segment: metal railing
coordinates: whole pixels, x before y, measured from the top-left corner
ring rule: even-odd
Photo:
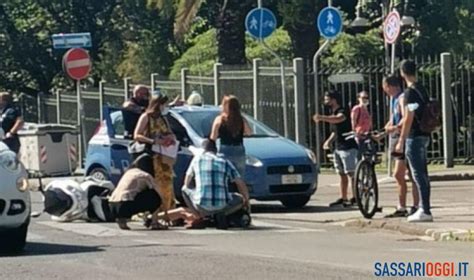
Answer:
[[[155,74],[151,75],[153,82],[142,82],[147,85],[154,85],[173,99],[177,94],[186,99],[193,90],[198,91],[203,97],[206,104],[219,104],[224,94],[234,94],[240,99],[243,111],[262,121],[282,135],[284,127],[279,66],[266,66],[258,59],[253,61],[253,65],[238,66],[214,65],[214,76],[202,76],[190,75],[187,69],[183,69],[181,80],[170,80]],[[375,128],[382,128],[388,117],[388,99],[382,91],[382,80],[386,69],[383,58],[374,60],[359,61],[349,64],[343,69],[339,68],[321,67],[318,73],[320,99],[325,90],[334,88],[342,93],[344,104],[349,107],[355,106],[357,93],[363,90],[369,91],[371,104],[370,108]],[[454,112],[453,131],[456,136],[454,142],[455,159],[463,161],[473,161],[474,157],[474,67],[469,55],[457,55],[453,57],[451,96]],[[300,63],[304,63],[295,59],[292,67],[286,67],[286,76],[289,124],[289,137],[293,139],[299,138],[300,143],[315,150],[316,136],[311,116],[316,112],[314,91],[312,83],[314,73],[306,73]],[[58,91],[48,96],[39,95],[36,99],[23,94],[19,100],[25,120],[35,122],[57,122],[76,125],[77,121],[77,99],[74,93]],[[121,84],[110,84],[102,82],[98,88],[85,88],[83,92],[87,139],[91,137],[101,115],[101,105],[120,106],[131,94],[135,83],[128,78]],[[419,69],[419,80],[428,90],[432,97],[441,100],[441,77],[440,58],[436,57],[415,58]],[[434,132],[429,149],[429,160],[440,161],[443,157],[443,144],[442,133]],[[329,77],[342,73],[358,73],[364,76],[363,82],[349,82],[334,84],[329,83]],[[323,124],[319,137],[323,140],[329,135],[329,127]],[[323,157],[323,163],[327,163],[327,157]],[[322,107],[317,111],[324,112]]]

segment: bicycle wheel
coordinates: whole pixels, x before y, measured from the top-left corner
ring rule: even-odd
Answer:
[[[360,211],[364,217],[369,219],[373,217],[377,211],[378,207],[378,189],[377,180],[373,164],[367,160],[362,160],[357,165],[354,177],[354,189],[358,207]]]

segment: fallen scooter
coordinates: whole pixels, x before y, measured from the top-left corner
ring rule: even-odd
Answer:
[[[55,180],[51,182],[42,190],[44,198],[44,211],[52,216],[52,220],[60,222],[70,222],[76,220],[83,220],[91,222],[111,222],[114,220],[110,212],[108,201],[107,197],[110,195],[115,187],[110,181],[99,181],[91,177],[87,177],[80,183],[70,179],[62,180]]]

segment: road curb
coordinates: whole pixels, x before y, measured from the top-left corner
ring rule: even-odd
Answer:
[[[474,180],[474,173],[460,173],[458,174],[435,174],[429,175],[430,182],[434,182],[453,181],[461,181]],[[383,177],[377,180],[378,184],[389,184],[396,183],[395,179],[392,177]],[[328,185],[332,187],[336,186],[339,186],[339,183],[335,183],[333,184]]]
[[[397,222],[392,222],[385,220],[375,220],[356,219],[342,222],[343,227],[350,227],[367,228],[382,229],[394,231],[404,234],[410,235],[421,236],[425,236],[430,238],[435,241],[474,241],[474,229],[469,230],[452,228],[429,228],[423,227],[418,224],[401,223]]]
[[[434,174],[429,176],[430,180],[430,181],[434,182],[435,181],[459,181],[470,180],[474,180],[474,174],[472,173],[460,173],[456,174]]]

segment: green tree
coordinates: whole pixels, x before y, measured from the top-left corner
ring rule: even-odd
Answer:
[[[173,79],[179,79],[181,70],[183,68],[188,68],[191,74],[207,76],[212,75],[213,66],[217,61],[217,44],[215,39],[216,35],[215,29],[212,29],[198,36],[193,40],[193,44],[180,58],[176,60],[172,68],[170,76]],[[294,56],[291,47],[291,42],[287,32],[281,28],[278,28],[266,41],[266,42],[270,48],[280,54],[284,60],[291,60]],[[278,62],[273,55],[260,44],[249,36],[246,36],[246,63],[250,64],[253,58],[259,58],[276,65]]]
[[[319,34],[316,27],[315,20],[321,4],[326,1],[303,0],[286,0],[284,1],[278,1],[278,8],[279,12],[282,16],[284,28],[287,30],[291,39],[292,47],[295,57],[300,57],[308,61],[312,60],[313,55],[319,47]]]
[[[329,49],[329,50],[323,57],[322,62],[324,66],[335,68],[343,68],[347,65],[352,63],[358,60],[362,61],[366,61],[369,59],[373,59],[383,57],[383,52],[384,48],[383,41],[380,35],[380,31],[377,29],[373,29],[366,33],[353,35],[342,33],[335,41]]]
[[[216,37],[218,49],[218,57],[220,62],[224,64],[245,64],[245,31],[243,22],[247,13],[255,4],[255,0],[242,0],[238,1],[222,0],[195,1],[189,0],[180,0],[176,1],[166,0],[149,0],[149,5],[163,10],[168,11],[173,7],[177,9],[175,20],[175,34],[178,39],[183,37],[191,25],[202,4],[205,2],[208,7],[211,17],[215,17],[213,24],[216,29]]]

